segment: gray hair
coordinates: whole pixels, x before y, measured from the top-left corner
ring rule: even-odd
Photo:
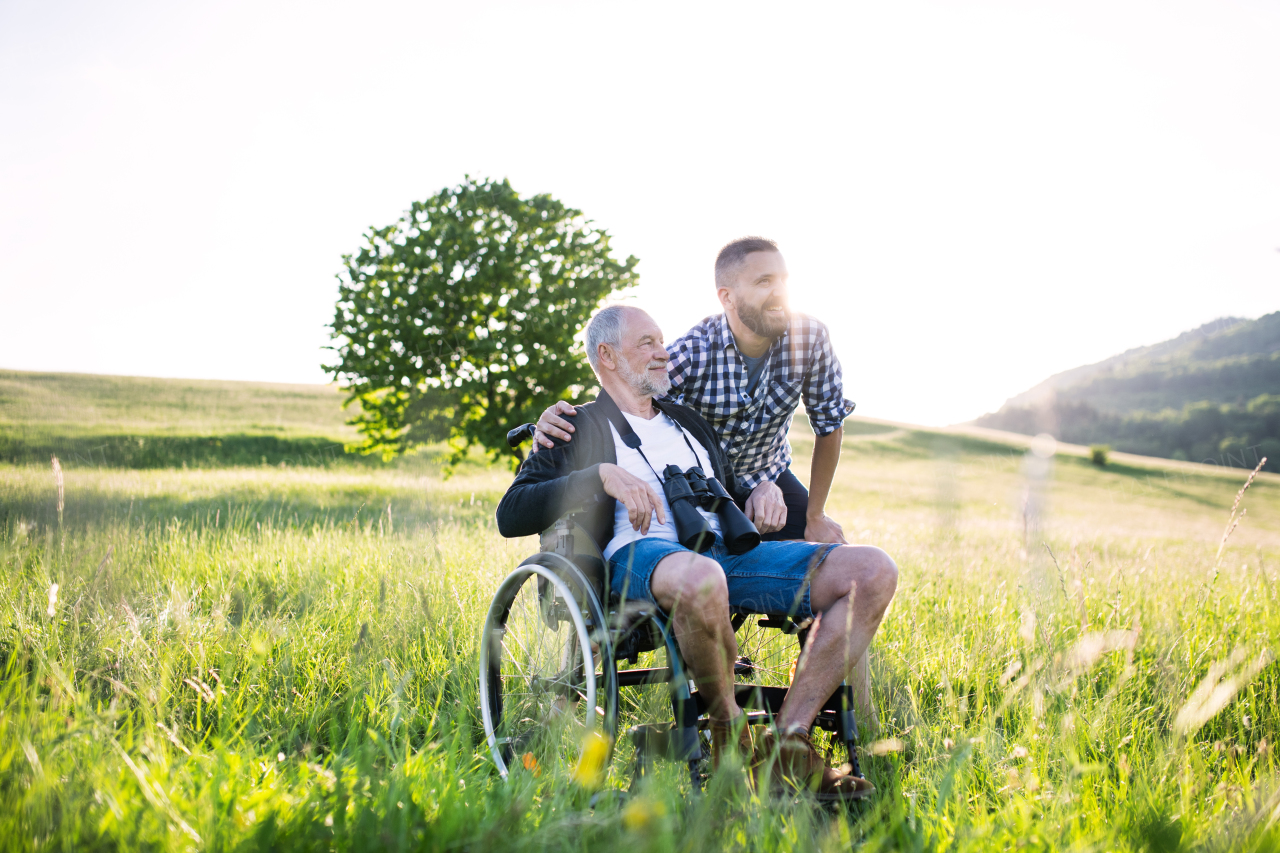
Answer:
[[[601,343],[617,347],[621,346],[621,338],[627,312],[635,309],[631,306],[613,305],[599,310],[591,319],[586,328],[586,346],[588,359],[594,371],[599,374],[598,359],[599,361],[598,348]]]

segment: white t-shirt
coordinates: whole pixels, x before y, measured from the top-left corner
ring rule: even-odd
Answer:
[[[667,522],[660,525],[654,513],[647,535],[674,542],[678,541],[671,511],[656,472],[661,473],[668,464],[674,464],[683,471],[698,464],[708,476],[715,476],[706,448],[693,436],[686,433],[668,416],[660,412],[648,420],[622,412],[641,442],[641,447],[652,468],[645,461],[638,450],[627,447],[615,427],[610,424],[617,455],[617,464],[623,469],[645,481],[655,492],[662,504]],[[623,545],[645,536],[633,528],[625,505],[620,500],[616,504],[613,537],[602,553],[607,560]],[[718,516],[698,508],[715,533],[720,534]],[[690,443],[697,453],[696,459],[690,451]],[[687,434],[689,445],[684,442]]]

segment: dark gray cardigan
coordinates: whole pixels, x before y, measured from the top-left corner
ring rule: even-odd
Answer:
[[[597,401],[576,407],[575,430],[571,442],[556,440],[554,449],[541,448],[526,459],[498,506],[496,514],[499,531],[508,538],[539,534],[567,512],[582,510],[585,515],[577,520],[603,550],[613,535],[616,500],[605,493],[599,474],[600,463],[617,463],[615,443],[602,405],[617,407],[602,389]],[[701,415],[687,406],[654,400],[654,406],[690,433],[708,452],[715,476],[741,507],[750,493],[742,489],[713,429]]]

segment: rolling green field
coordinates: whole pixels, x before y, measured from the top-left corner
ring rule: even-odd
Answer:
[[[25,372],[0,370],[0,460],[17,464],[47,461],[56,454],[66,467],[124,467],[129,468],[208,467],[250,464],[325,466],[339,462],[355,464],[360,457],[343,457],[343,445],[359,438],[354,428],[344,423],[353,412],[343,412],[341,392],[329,386]]]
[[[1280,476],[1262,475],[1242,498],[1247,514],[1218,553],[1244,472],[1118,456],[1102,470],[1068,447],[1047,463],[1009,436],[948,433],[851,420],[830,510],[854,540],[884,546],[901,567],[900,591],[872,648],[878,730],[864,732],[864,769],[880,790],[871,804],[838,812],[751,792],[740,773],[724,772],[693,793],[681,768],[668,767],[627,798],[628,767],[615,760],[597,799],[563,767],[497,779],[484,747],[477,706],[476,657],[484,610],[496,585],[537,543],[500,539],[491,516],[511,472],[475,463],[444,479],[432,469],[347,465],[130,468],[68,464],[61,507],[49,463],[0,466],[0,849],[766,850],[1273,850],[1280,846],[1280,780],[1273,748],[1280,731],[1280,675],[1273,657],[1280,631]],[[112,417],[121,434],[164,429],[171,415],[107,414],[112,391],[98,412],[60,421],[92,431]],[[304,397],[276,422],[305,436],[319,420]],[[796,429],[797,472],[806,472],[811,439]],[[268,393],[242,423],[270,426]],[[227,417],[207,431],[229,434]]]

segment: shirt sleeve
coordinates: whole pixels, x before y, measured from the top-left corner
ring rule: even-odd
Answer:
[[[598,463],[577,471],[577,454],[581,440],[571,444],[555,439],[556,447],[528,456],[497,507],[496,517],[500,534],[508,538],[534,535],[548,528],[566,512],[594,503],[603,492]]]
[[[815,323],[813,342],[810,349],[809,368],[802,392],[806,412],[816,436],[826,436],[841,426],[844,419],[853,412],[855,404],[844,398],[842,368],[831,344],[828,330],[822,323]]]

